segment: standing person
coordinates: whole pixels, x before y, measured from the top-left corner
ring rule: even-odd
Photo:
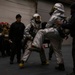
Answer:
[[[22,41],[24,32],[25,26],[21,21],[22,16],[19,14],[17,14],[16,17],[16,21],[15,22],[11,24],[9,32],[9,40],[11,44],[11,51],[10,60],[10,64],[13,64],[14,58],[14,57],[17,53],[17,63],[20,63],[21,53]]]
[[[19,65],[20,68],[23,68],[24,67],[24,62],[26,62],[27,60],[28,59],[32,51],[29,50],[29,48],[31,47],[31,43],[33,42],[30,39],[32,39],[33,40],[36,34],[40,28],[41,26],[41,16],[38,13],[34,14],[31,20],[30,24],[27,25],[25,29],[26,36],[28,37],[28,40],[26,44],[29,46],[26,49],[22,58],[21,58],[21,63]],[[42,63],[45,63],[46,60],[46,58],[45,58],[45,53],[44,53],[44,50],[43,50],[40,52],[41,61],[42,61]],[[42,60],[42,57],[43,57],[43,60]],[[28,42],[29,41],[29,43]],[[30,40],[30,41],[29,40]],[[31,42],[30,41],[31,41]],[[39,52],[39,51],[38,51]],[[44,60],[45,60],[45,61]]]
[[[60,24],[59,26],[59,21],[62,22],[63,21],[65,16],[64,15],[64,8],[63,4],[59,3],[56,3],[53,7],[53,13],[49,20],[50,21],[46,24],[46,28],[44,29],[39,30],[36,35],[33,41],[32,46],[30,49],[31,51],[40,50],[41,50],[41,47],[43,43],[43,38],[47,37],[49,39],[52,46],[55,54],[56,55],[57,63],[57,67],[56,65],[55,69],[58,70],[64,71],[65,70],[63,58],[61,50],[61,46],[64,35],[60,34],[61,32],[60,33],[59,29],[61,26]]]
[[[70,34],[72,38],[72,51],[73,63],[73,72],[67,75],[75,75],[75,3],[73,4],[72,4],[70,8],[71,10],[71,17],[68,23],[66,25],[66,23],[61,25],[63,26],[61,27],[66,28],[70,30]]]
[[[54,52],[53,47],[50,43],[49,52],[49,59],[50,61]],[[65,36],[61,34],[61,37],[62,35],[64,40],[64,37],[67,41],[68,37],[68,33],[65,32],[68,30],[63,30],[63,32],[65,35]],[[49,14],[51,16],[52,16],[55,9],[52,8]],[[65,16],[64,19],[64,23],[67,23],[67,20]]]

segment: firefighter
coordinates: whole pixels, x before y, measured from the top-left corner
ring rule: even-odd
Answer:
[[[34,38],[35,36],[35,35],[40,28],[41,26],[40,27],[41,23],[41,16],[37,13],[35,13],[32,17],[30,21],[30,24],[27,25],[25,29],[25,35],[24,33],[25,37],[23,41],[23,54],[26,48],[28,46],[26,45],[28,40],[31,38]]]
[[[41,16],[37,13],[35,13],[32,18],[29,25],[28,24],[25,30],[26,35],[28,38],[28,40],[31,39],[31,43],[30,41],[27,41],[27,45],[28,45],[27,49],[26,49],[24,54],[22,58],[21,59],[21,63],[19,65],[20,68],[23,68],[24,66],[24,62],[26,62],[30,55],[32,51],[29,50],[30,46],[31,48],[32,41],[34,38],[36,34],[41,27]],[[45,61],[46,61],[45,54],[44,55],[44,51],[43,49],[40,53],[41,61],[43,56]],[[28,44],[28,42],[29,42],[29,43]]]
[[[47,24],[46,23],[46,28],[44,29],[39,30],[36,35],[33,41],[32,46],[29,50],[33,51],[37,50],[41,50],[41,47],[43,43],[43,38],[47,37],[49,39],[52,46],[55,54],[56,56],[57,62],[57,66],[54,68],[57,70],[64,71],[65,70],[63,58],[61,50],[61,46],[64,35],[60,34],[60,31],[59,31],[61,28],[61,23],[59,26],[59,22],[63,22],[63,21],[65,17],[64,13],[65,11],[64,12],[64,8],[63,4],[59,3],[56,3],[53,7],[52,9],[54,10],[52,11],[53,13],[50,18]]]

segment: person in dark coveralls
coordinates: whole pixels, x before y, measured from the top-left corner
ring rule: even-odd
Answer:
[[[16,17],[16,21],[15,22],[11,24],[9,32],[9,40],[11,44],[11,51],[10,60],[10,64],[13,64],[14,58],[14,57],[17,53],[17,63],[20,63],[21,53],[22,41],[24,32],[25,26],[21,21],[22,16],[19,14],[17,14]]]
[[[71,17],[69,21],[69,23],[65,24],[67,23],[61,25],[63,26],[61,27],[66,28],[70,30],[70,34],[72,38],[72,52],[73,64],[73,72],[69,74],[66,75],[75,75],[75,3],[73,4],[72,4],[70,8],[71,9],[70,13],[71,11]]]

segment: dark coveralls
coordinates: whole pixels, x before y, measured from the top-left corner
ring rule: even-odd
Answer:
[[[72,14],[72,15],[69,21],[69,23],[65,24],[62,25],[63,28],[66,28],[70,30],[70,34],[72,38],[72,51],[73,63],[73,70],[75,74],[75,12],[73,13]]]
[[[13,62],[15,54],[17,54],[17,63],[19,63],[20,62],[21,54],[22,41],[24,32],[25,26],[23,23],[19,22],[15,22],[11,24],[9,32],[9,38],[12,42],[11,45],[11,50],[10,61]]]

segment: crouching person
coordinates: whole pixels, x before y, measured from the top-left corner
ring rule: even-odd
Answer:
[[[54,51],[56,58],[57,62],[57,66],[54,68],[57,70],[64,71],[65,70],[63,58],[61,50],[61,46],[63,38],[62,37],[60,34],[59,27],[60,29],[61,25],[59,25],[59,21],[62,21],[63,22],[65,16],[64,15],[64,6],[60,3],[56,3],[53,7],[52,13],[53,11],[53,13],[49,21],[46,25],[46,28],[44,29],[39,30],[36,35],[33,41],[32,46],[30,49],[31,51],[35,51],[38,50],[36,51],[40,50],[40,53],[42,49],[41,48],[43,43],[43,39],[46,37],[49,39]]]
[[[19,65],[20,68],[23,68],[24,66],[24,61],[25,63],[28,59],[32,51],[28,50],[31,48],[32,42],[36,34],[40,28],[41,26],[41,16],[37,13],[35,14],[34,14],[29,25],[26,26],[25,32],[27,36],[26,40],[27,38],[27,44],[26,42],[27,48],[26,47],[25,51],[21,59],[21,63]],[[42,64],[45,64],[46,63],[46,59],[45,54],[43,48],[41,52],[41,50],[37,50],[35,51],[40,53],[40,55]]]

